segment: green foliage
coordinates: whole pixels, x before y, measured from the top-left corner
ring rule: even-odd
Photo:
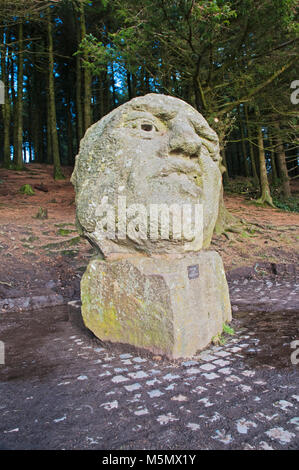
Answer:
[[[273,197],[273,201],[276,207],[282,210],[289,212],[299,212],[299,199],[298,195],[293,197],[288,198],[278,197]]]
[[[239,194],[246,195],[250,197],[257,197],[259,192],[259,187],[256,183],[253,178],[237,177],[239,178],[230,178],[224,185],[225,192],[228,194]]]
[[[81,237],[79,236],[75,237],[74,237],[67,242],[68,244],[68,246],[73,246],[78,245],[81,241]]]
[[[226,341],[225,335],[231,335],[231,336],[235,335],[235,330],[225,323],[223,325],[222,333],[220,333],[212,338],[212,343],[216,345],[223,345],[225,344],[227,340]]]
[[[72,232],[76,232],[76,230],[67,229],[63,228],[60,228],[57,232],[58,235],[61,236],[67,236],[71,234]]]
[[[217,346],[218,345],[224,345],[226,343],[226,339],[224,338],[222,334],[219,334],[217,335],[211,338],[213,339],[211,340],[213,344]]]
[[[33,195],[36,193],[34,191],[30,184],[26,184],[24,185],[20,188],[20,192],[23,194],[32,196]]]
[[[58,223],[54,224],[55,227],[64,228],[70,226],[74,226],[74,224],[72,223]]]
[[[277,181],[272,183],[271,187],[271,191],[273,202],[277,208],[289,212],[299,212],[299,196],[295,194],[292,196],[288,198],[283,196],[282,189],[282,183],[281,179],[277,179]]]
[[[224,322],[222,333],[220,333],[212,338],[212,343],[215,345],[224,345],[226,342],[227,341],[224,335],[229,335],[233,336],[235,333],[234,329],[225,323]]]
[[[19,52],[15,25],[24,23],[24,46],[27,58],[24,64],[24,76],[31,75],[31,80],[24,80],[23,134],[27,138],[37,162],[53,159],[53,148],[46,153],[41,130],[47,126],[47,110],[38,97],[48,95],[48,84],[45,76],[49,55],[49,38],[53,36],[55,81],[57,125],[59,129],[59,147],[63,164],[71,164],[84,130],[81,122],[89,114],[84,109],[91,100],[87,90],[86,67],[92,76],[92,108],[94,119],[98,119],[129,98],[151,92],[169,94],[183,99],[200,111],[219,135],[221,147],[225,148],[229,173],[235,176],[249,174],[243,160],[251,142],[256,158],[258,151],[256,143],[257,127],[265,129],[265,145],[268,171],[270,165],[268,152],[276,146],[273,122],[278,120],[283,144],[289,150],[298,146],[298,111],[290,102],[290,83],[299,78],[298,43],[299,31],[298,0],[169,0],[96,0],[66,0],[50,3],[51,16],[51,33],[46,41],[46,11],[50,4],[36,0],[11,0],[0,5],[2,28],[0,32],[1,54],[8,71],[14,69],[17,77]],[[254,183],[232,180],[226,186],[227,192],[244,194],[250,198],[257,198],[260,193]],[[5,131],[15,128],[18,120],[12,100],[15,94],[10,83],[8,96],[10,103],[10,122]],[[273,197],[277,206],[287,210],[296,210],[296,201],[283,201],[274,189]],[[23,170],[10,160],[4,164],[3,148],[0,153],[1,164],[15,170]],[[65,179],[59,167],[54,175],[55,180]],[[244,103],[248,108],[249,121],[245,122]],[[1,142],[3,146],[4,122],[1,118]],[[258,107],[261,118],[257,121],[255,112]],[[14,145],[12,131],[10,135],[10,147]],[[247,147],[241,154],[240,148],[244,142]],[[32,37],[40,37],[41,41],[30,41]],[[273,144],[269,144],[268,136],[273,136]],[[29,122],[31,114],[38,117]]]
[[[81,238],[82,237],[78,236],[62,242],[56,242],[47,244],[42,246],[43,249],[50,250],[55,249],[55,250],[63,248],[63,249],[67,249],[75,246],[80,244],[81,240]]]
[[[57,233],[58,235],[63,236],[68,236],[71,232],[70,230],[66,229],[59,229]]]
[[[230,327],[230,326],[225,323],[223,325],[223,332],[230,335],[234,335],[235,333],[234,329]]]
[[[80,54],[82,55],[82,61],[84,66],[90,69],[91,72],[95,75],[99,73],[103,72],[107,70],[107,64],[115,59],[115,52],[114,48],[105,46],[102,42],[97,40],[92,34],[88,34],[83,39],[80,44],[78,52],[75,53],[75,55]]]

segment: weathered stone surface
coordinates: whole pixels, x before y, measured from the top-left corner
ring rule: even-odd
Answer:
[[[169,255],[156,257],[135,256],[108,262],[97,258],[91,261],[81,281],[82,313],[85,325],[101,340],[131,344],[171,358],[190,357],[210,343],[212,337],[222,332],[223,323],[231,320],[231,312],[228,289],[221,258],[215,251],[202,251],[196,254],[180,255],[173,257]]]
[[[150,94],[135,98],[114,110],[90,128],[81,142],[72,179],[76,192],[77,219],[80,230],[94,245],[98,246],[105,259],[114,254],[143,252],[151,253],[183,253],[209,247],[217,217],[221,185],[221,168],[218,137],[201,114],[188,104],[177,98],[156,94]],[[203,243],[195,235],[192,241],[185,238],[168,240],[153,240],[149,233],[149,223],[146,229],[133,234],[128,233],[124,240],[117,236],[112,240],[108,229],[105,233],[99,225],[100,216],[98,210],[105,196],[112,207],[119,209],[119,196],[125,196],[127,205],[141,204],[149,210],[149,206],[153,204],[181,205],[203,204]],[[116,223],[121,219],[116,212]]]
[[[35,310],[46,307],[53,306],[61,305],[65,304],[65,299],[62,295],[55,293],[50,294],[40,295],[36,295],[29,297],[24,297],[12,298],[0,299],[0,312],[5,312],[5,313],[17,311],[22,311]]]
[[[188,104],[174,97],[156,94],[150,94],[132,100],[117,108],[90,128],[81,142],[72,179],[76,192],[77,220],[79,229],[100,252],[99,257],[91,261],[81,283],[82,312],[85,325],[104,341],[127,343],[173,358],[188,357],[207,346],[213,337],[222,332],[223,323],[231,320],[231,310],[227,285],[221,258],[216,252],[202,251],[209,247],[218,214],[221,185],[221,162],[218,138],[201,114]],[[160,217],[164,209],[168,213],[168,217]],[[154,207],[158,211],[152,218]],[[189,225],[191,232],[184,229]]]

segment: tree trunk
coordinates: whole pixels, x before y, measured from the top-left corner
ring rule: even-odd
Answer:
[[[46,127],[46,141],[47,145],[46,150],[47,150],[46,155],[46,160],[47,164],[53,164],[53,152],[52,145],[51,124],[51,117],[50,100],[50,96],[48,92],[47,97],[47,106]],[[49,89],[49,73],[48,75],[48,91]]]
[[[245,110],[245,116],[246,124],[248,139],[250,155],[251,164],[252,172],[253,177],[256,184],[259,182],[259,179],[256,166],[255,160],[255,156],[252,141],[252,135],[249,121],[248,116],[248,108],[246,104],[244,108]]]
[[[48,6],[47,17],[48,49],[49,56],[48,63],[48,74],[49,94],[48,92],[49,100],[49,118],[50,132],[49,132],[51,141],[53,158],[54,171],[53,175],[55,180],[64,179],[64,176],[61,170],[61,166],[60,159],[58,137],[57,131],[56,108],[55,99],[54,76],[53,38],[52,32],[51,10]]]
[[[277,133],[276,135],[277,149],[277,158],[280,176],[281,176],[282,183],[283,195],[288,198],[291,196],[290,184],[286,162],[286,157],[280,133],[280,127],[279,122],[275,122],[274,125],[275,128]]]
[[[103,94],[104,86],[103,74],[102,71],[99,77],[99,119],[101,119],[104,115],[105,111],[104,104],[104,92]]]
[[[84,109],[84,132],[91,126],[92,122],[92,110],[91,106],[92,90],[92,79],[90,71],[87,67],[83,67],[84,89],[83,101]],[[84,5],[80,5],[80,21],[81,41],[86,35],[86,27],[85,20]]]
[[[114,71],[113,62],[111,65],[111,79],[112,91],[113,107],[116,107],[116,91],[115,84]]]
[[[275,153],[273,145],[273,139],[270,135],[269,140],[270,150],[271,160],[272,178],[272,182],[273,184],[277,184],[278,177],[277,172],[275,158]]]
[[[223,175],[223,183],[226,184],[229,182],[229,177],[227,165],[226,159],[226,155],[225,148],[221,148],[220,152],[221,154],[222,160],[222,164],[224,168]]]
[[[23,154],[22,152],[23,148],[22,143],[23,145],[23,67],[24,63],[23,48],[23,25],[21,22],[18,27],[18,76],[17,91],[16,114],[16,120],[17,124],[16,135],[16,139],[15,146],[16,144],[14,159],[14,165],[17,170],[23,169]]]
[[[137,82],[136,75],[132,73],[131,76],[131,84],[132,96],[133,98],[137,96]]]
[[[235,176],[240,175],[239,166],[239,155],[238,146],[237,142],[233,142],[231,146],[232,165],[233,171],[232,170],[233,176]],[[236,140],[237,140],[237,134],[234,132],[232,135],[233,139]]]
[[[68,164],[73,166],[74,162],[73,141],[73,126],[72,122],[71,105],[71,100],[70,95],[68,89],[67,106],[67,134],[68,154]]]
[[[83,125],[82,102],[82,84],[81,63],[81,59],[80,55],[76,55],[76,103],[77,125],[77,135],[78,147],[79,149],[80,142],[83,136]],[[78,47],[81,41],[80,26],[76,16],[76,23],[77,39]]]
[[[262,128],[259,126],[257,130],[258,145],[259,151],[260,178],[261,194],[260,198],[257,201],[258,204],[268,204],[273,207],[275,207],[273,203],[270,191],[267,174],[265,155],[263,136],[262,132]]]
[[[247,152],[245,136],[242,118],[240,108],[239,109],[238,113],[239,115],[239,126],[241,137],[242,158],[242,161],[244,165],[244,169],[245,177],[250,177],[250,173],[249,168],[247,157]]]
[[[6,70],[9,70],[9,66],[6,68],[6,51],[7,51],[4,38],[4,33],[2,33],[0,39],[3,46],[1,57],[1,70],[2,74],[1,79],[5,87],[4,90],[4,97],[5,101],[3,105],[1,105],[3,118],[3,157],[4,159],[3,164],[5,168],[11,168],[10,143],[10,104],[9,100],[8,85],[9,87],[7,76],[8,78],[8,73],[6,73]],[[8,34],[6,29],[6,35]]]
[[[36,64],[35,54],[38,52],[39,48],[34,42],[33,45],[33,54],[34,52],[33,61],[33,71],[32,82],[33,86],[32,101],[32,114],[31,125],[32,141],[33,147],[34,161],[40,163],[42,162],[40,152],[40,141],[39,143],[40,135],[40,127],[42,120],[41,115],[40,102],[39,102],[41,94],[41,80],[40,73],[37,69]],[[44,52],[44,49],[41,51]]]
[[[12,99],[12,113],[14,118],[13,118],[11,122],[12,126],[12,134],[13,154],[13,165],[15,165],[16,158],[17,138],[17,125],[16,118],[17,102],[15,88],[15,66],[13,58],[11,61],[10,80],[10,87]]]
[[[40,120],[38,114],[39,109],[38,106],[37,100],[33,96],[34,105],[33,103],[32,130],[32,139],[33,143],[34,159],[35,162],[42,162],[40,152],[40,144],[39,140],[40,136],[40,129],[39,131],[40,124]]]
[[[226,208],[224,203],[223,192],[223,188],[222,186],[220,197],[218,215],[214,231],[215,234],[219,235],[223,233],[230,227],[238,222],[237,218],[232,215]]]
[[[130,72],[127,72],[126,77],[127,77],[127,81],[128,97],[130,101],[132,98],[131,80],[131,76]]]

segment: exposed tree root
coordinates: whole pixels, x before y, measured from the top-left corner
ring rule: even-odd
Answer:
[[[268,190],[264,190],[262,193],[261,197],[255,201],[255,204],[260,206],[264,206],[268,205],[271,207],[275,208],[275,206],[273,203],[271,195],[269,191]]]

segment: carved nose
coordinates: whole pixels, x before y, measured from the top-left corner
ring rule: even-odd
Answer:
[[[191,157],[198,157],[202,143],[200,137],[196,133],[193,127],[188,123],[183,123],[180,121],[172,124],[170,131],[169,140],[169,154],[182,154]]]

